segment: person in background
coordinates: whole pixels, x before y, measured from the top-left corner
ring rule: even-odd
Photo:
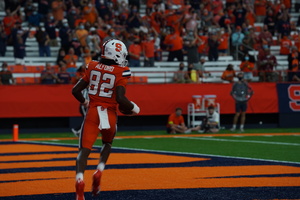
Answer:
[[[63,60],[65,61],[65,62],[67,66],[67,68],[72,68],[70,67],[77,68],[76,65],[77,60],[78,62],[78,57],[79,56],[75,55],[74,49],[72,48],[70,48],[67,55],[66,54]]]
[[[270,49],[267,47],[265,48],[264,48],[260,51],[259,52],[257,59],[257,66],[259,73],[259,81],[276,82],[278,79],[278,74],[273,70],[276,69],[277,64],[277,60],[276,56],[275,56],[270,53]]]
[[[230,83],[232,83],[234,78],[235,76],[236,78],[236,73],[233,68],[233,65],[231,64],[229,64],[226,69],[223,73],[221,77],[222,80],[227,81]]]
[[[246,112],[248,104],[249,99],[252,97],[253,93],[253,91],[246,81],[244,80],[244,76],[242,72],[241,72],[237,74],[238,81],[233,84],[231,92],[231,95],[235,101],[235,110],[236,112],[233,121],[233,125],[231,129],[229,130],[233,131],[237,130],[236,129],[239,117],[240,117],[240,131],[243,132],[244,132],[244,126],[246,118]]]
[[[46,56],[47,57],[51,57],[50,44],[49,46],[50,40],[48,33],[46,32],[44,27],[38,27],[36,32],[35,35],[36,41],[38,42],[39,50],[39,56],[42,57]]]
[[[60,68],[60,72],[58,72],[57,76],[59,80],[59,83],[62,84],[70,84],[71,82],[71,77],[70,73],[67,72],[67,68],[66,65],[62,65]]]
[[[190,130],[186,127],[184,119],[182,115],[182,108],[178,107],[179,108],[176,108],[174,113],[170,114],[168,118],[167,129],[167,133],[171,134],[182,133],[188,133],[192,131]]]
[[[16,82],[11,71],[8,68],[8,64],[5,62],[3,62],[2,65],[2,70],[0,72],[0,85],[9,85],[16,84]]]
[[[166,50],[169,51],[168,57],[167,61],[174,61],[174,60],[176,57],[178,61],[183,61],[183,50],[182,52],[183,46],[183,40],[179,33],[175,32],[174,28],[172,27],[170,27],[170,32],[165,38],[164,42],[163,42],[166,46]]]
[[[249,82],[252,81],[253,77],[253,70],[255,66],[255,61],[254,57],[249,55],[249,53],[246,53],[240,65],[240,70],[244,73],[244,77],[245,81]]]
[[[56,74],[52,68],[52,67],[50,63],[46,63],[45,68],[46,69],[41,72],[41,84],[52,84],[59,83],[60,81]]]
[[[207,113],[205,117],[203,118],[202,123],[202,124],[193,128],[190,128],[191,131],[197,131],[203,133],[215,133],[219,132],[220,127],[219,126],[220,118],[220,114],[217,112],[215,107],[211,105],[207,108]],[[187,132],[189,132],[188,130]]]
[[[4,27],[2,23],[0,23],[0,56],[3,56],[4,57],[6,53],[7,47],[7,41],[8,37],[4,29]]]
[[[140,58],[142,51],[142,49],[140,43],[139,38],[135,38],[134,41],[134,43],[129,46],[129,50],[128,50],[130,58],[129,61],[129,66],[132,67],[139,67],[141,66],[140,62]]]
[[[173,82],[176,83],[184,83],[186,82],[185,78],[185,74],[184,70],[185,66],[183,62],[182,61],[179,65],[179,67],[178,71],[175,72],[173,78]]]
[[[288,75],[288,81],[291,82],[300,82],[300,70],[299,66],[300,62],[300,55],[298,50],[296,46],[293,46],[291,50],[291,52],[288,56]]]
[[[199,75],[197,71],[194,67],[194,63],[193,65],[192,63],[188,65],[188,69],[186,75],[185,73],[185,78],[187,83],[199,83]]]
[[[145,41],[144,39],[141,43],[142,50],[142,53],[144,57],[144,67],[154,67],[155,54],[155,43],[157,36],[157,34],[154,28],[153,31],[155,36],[153,37],[150,36],[150,34],[146,34],[145,37]]]

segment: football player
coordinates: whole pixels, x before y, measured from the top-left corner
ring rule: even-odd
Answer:
[[[87,164],[87,160],[91,151],[93,145],[97,138],[100,132],[102,136],[102,148],[100,154],[100,159],[96,170],[93,175],[92,194],[94,196],[98,195],[100,191],[100,180],[106,163],[111,151],[112,143],[116,133],[117,121],[117,105],[119,104],[120,111],[127,115],[135,115],[139,113],[140,109],[136,104],[128,100],[125,95],[127,82],[131,75],[130,69],[126,66],[128,62],[126,59],[128,52],[126,47],[122,41],[113,39],[107,41],[103,44],[101,57],[100,61],[92,61],[87,64],[85,74],[72,89],[73,96],[82,104],[88,106],[88,109],[85,117],[80,135],[79,144],[79,152],[76,161],[76,182],[75,186],[76,190],[76,200],[84,200],[84,172]],[[81,91],[85,89],[87,86],[90,101],[84,98]]]

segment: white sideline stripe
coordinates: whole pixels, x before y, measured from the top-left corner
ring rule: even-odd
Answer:
[[[281,145],[296,146],[300,146],[300,144],[296,143],[291,143],[275,142],[260,141],[248,140],[239,140],[223,139],[212,138],[204,137],[195,137],[191,138],[187,137],[177,137],[175,138],[185,139],[200,140],[204,140],[219,141],[236,142],[254,143],[266,144],[279,145]]]
[[[156,150],[152,150],[135,148],[117,147],[112,147],[116,149],[135,150],[147,152],[162,153],[172,153],[186,155],[187,155],[208,156],[226,158],[240,159],[247,160],[264,161],[269,162],[284,163],[291,164],[300,164],[300,162],[284,161],[275,160],[267,159],[251,158],[243,157],[229,156],[210,154],[197,153],[181,152],[172,151]],[[32,141],[21,141],[21,140],[17,142],[29,143],[44,144],[63,146],[78,147],[78,144],[70,144],[58,143],[50,142]],[[94,145],[94,147],[96,147],[100,148],[102,147],[98,145]]]

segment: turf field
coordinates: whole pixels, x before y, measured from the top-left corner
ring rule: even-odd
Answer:
[[[113,150],[103,175],[100,196],[93,199],[146,199],[214,199],[300,199],[300,129],[250,129],[243,133],[236,132],[234,133],[224,130],[216,134],[200,134],[196,133],[188,134],[167,135],[164,131],[142,131],[118,132],[113,144]],[[31,199],[60,199],[64,200],[75,199],[74,188],[75,161],[77,154],[78,139],[71,133],[41,133],[39,134],[20,134],[20,142],[11,142],[11,135],[0,135],[0,199],[6,200]],[[100,137],[90,157],[85,175],[86,189],[86,200],[92,199],[89,193],[91,185],[91,177],[97,164],[101,143]]]

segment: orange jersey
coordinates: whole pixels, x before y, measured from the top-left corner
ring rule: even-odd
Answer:
[[[183,40],[181,36],[179,34],[175,33],[176,34],[171,34],[167,35],[164,41],[164,44],[168,45],[171,48],[168,50],[172,51],[181,50],[183,47]]]
[[[224,33],[224,35],[223,33],[219,39],[219,44],[218,49],[221,50],[228,49],[229,45],[229,37],[230,37],[228,33]]]
[[[155,40],[148,41],[144,40],[146,41],[142,41],[141,45],[142,47],[143,52],[144,52],[146,57],[149,58],[155,57],[154,56],[154,46]]]
[[[255,64],[251,62],[247,61],[243,61],[240,65],[240,67],[241,71],[246,72],[251,72],[254,68]]]
[[[85,75],[81,78],[89,84],[89,96],[90,102],[89,106],[92,107],[101,106],[104,108],[108,108],[108,110],[112,110],[116,111],[117,106],[116,95],[116,87],[121,86],[126,87],[127,82],[131,75],[130,69],[127,67],[123,67],[115,65],[109,66],[102,64],[96,61],[91,61],[86,67]]]
[[[255,0],[254,6],[255,14],[258,16],[266,16],[267,2],[266,0]]]
[[[285,39],[283,38],[280,43],[280,54],[283,55],[288,55],[290,53],[290,49],[292,45],[292,41],[289,39]]]
[[[177,117],[176,113],[173,113],[169,116],[168,121],[167,127],[169,127],[173,124],[178,125],[182,125],[184,123],[184,119],[182,115],[178,116]]]
[[[221,79],[226,80],[231,82],[235,76],[235,71],[234,70],[230,71],[229,70],[225,70],[222,75],[221,78]]]

